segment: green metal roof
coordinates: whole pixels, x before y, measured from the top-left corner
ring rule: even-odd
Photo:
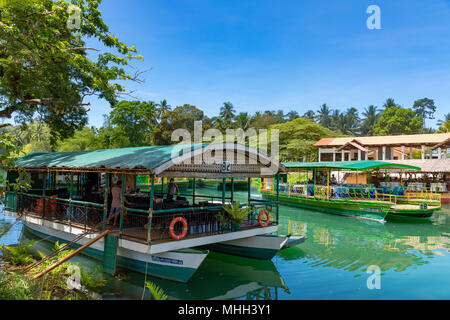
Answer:
[[[402,168],[421,171],[421,168],[413,166],[401,164],[386,162],[388,161],[364,160],[366,161],[352,161],[330,162],[303,162],[288,162],[282,163],[287,169],[292,168],[302,168],[306,169],[321,168],[326,168],[346,170],[358,170],[358,171],[374,169],[385,168],[392,168],[390,169],[398,168]]]
[[[36,153],[31,153],[16,160],[16,167],[25,168],[56,167],[81,168],[138,169],[148,169],[152,170],[169,161],[176,155],[180,156],[205,146],[206,145],[200,144],[193,145],[156,146],[100,150],[90,151],[62,152]]]

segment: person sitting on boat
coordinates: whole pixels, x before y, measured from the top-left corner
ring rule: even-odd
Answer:
[[[332,185],[336,185],[337,184],[337,180],[334,174],[332,174],[332,176],[330,180],[330,182]]]
[[[171,179],[170,179],[168,191],[166,200],[173,200],[175,194],[179,195],[179,189],[173,178]]]
[[[121,208],[122,204],[122,191],[121,189],[122,181],[118,180],[116,184],[113,186],[111,190],[112,198],[111,206],[110,215],[114,215],[114,227],[116,227],[118,222],[118,218],[120,215]],[[124,199],[124,203],[129,206],[130,204],[126,199],[125,197]]]

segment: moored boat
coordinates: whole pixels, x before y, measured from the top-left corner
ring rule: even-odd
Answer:
[[[208,254],[208,250],[200,250],[195,248],[219,243],[230,244],[246,238],[254,249],[258,248],[257,237],[277,232],[278,226],[278,204],[272,201],[256,202],[249,196],[247,206],[252,208],[253,213],[266,206],[276,206],[276,217],[262,225],[252,214],[247,217],[239,230],[225,230],[217,218],[224,204],[233,201],[233,196],[227,197],[223,191],[220,203],[213,196],[197,194],[193,189],[192,194],[175,199],[165,199],[155,187],[155,177],[193,178],[206,177],[223,179],[268,177],[278,173],[282,166],[269,166],[271,159],[251,148],[234,144],[211,144],[207,145],[187,145],[117,149],[62,153],[34,153],[16,160],[16,169],[8,172],[8,179],[13,182],[17,177],[17,170],[26,171],[31,175],[31,189],[20,193],[8,192],[6,213],[13,216],[20,216],[29,232],[48,240],[69,243],[75,248],[88,244],[93,239],[102,236],[98,241],[85,248],[83,253],[101,260],[106,271],[115,274],[117,267],[145,273],[162,278],[185,282],[192,276]],[[200,164],[184,164],[193,158],[208,155],[218,149],[222,155],[229,152],[265,160],[233,168],[227,161],[227,170],[223,172],[221,163],[211,162],[209,158]],[[121,181],[121,204],[118,227],[107,225],[111,196],[111,184]],[[151,177],[150,194],[136,193],[136,175],[147,175]],[[272,237],[262,242],[261,247],[281,250],[283,238]],[[58,186],[57,175],[63,175],[70,181],[69,188]],[[249,250],[247,256],[252,257],[253,253]],[[246,255],[245,249],[239,255]]]
[[[384,222],[387,216],[399,216],[430,217],[435,211],[440,209],[440,196],[435,194],[424,196],[401,193],[392,194],[378,188],[371,184],[339,184],[331,178],[331,173],[340,171],[355,172],[387,171],[395,169],[421,170],[417,167],[380,161],[348,161],[342,162],[294,163],[283,163],[287,171],[286,182],[281,182],[273,179],[268,182],[266,178],[260,185],[260,191],[265,199],[278,199],[281,203],[327,213],[349,216],[357,218],[374,220]],[[278,185],[280,192],[276,192]],[[292,174],[297,176],[291,178]],[[312,179],[309,178],[312,173]]]

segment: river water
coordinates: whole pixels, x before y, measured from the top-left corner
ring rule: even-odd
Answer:
[[[280,234],[305,235],[308,239],[298,246],[282,251],[270,261],[261,261],[211,252],[189,282],[184,284],[144,276],[140,274],[129,272],[120,280],[104,275],[107,281],[102,294],[104,299],[141,299],[144,291],[144,298],[149,298],[149,293],[143,290],[145,280],[153,282],[161,287],[168,295],[170,299],[450,299],[450,207],[445,207],[431,219],[413,223],[388,222],[384,224],[304,210],[285,206],[280,206]],[[7,235],[0,239],[0,244],[12,244],[27,240],[31,237],[23,232],[21,223],[17,223]],[[369,289],[368,283],[374,285],[373,274],[367,272],[368,266],[376,266],[382,271],[378,288]],[[78,256],[71,261],[81,263],[90,270],[94,268],[100,263],[86,257]],[[0,207],[0,234],[14,219],[4,216]],[[35,247],[44,252],[50,250],[52,244],[40,240]],[[246,198],[246,192],[237,193],[237,197]]]

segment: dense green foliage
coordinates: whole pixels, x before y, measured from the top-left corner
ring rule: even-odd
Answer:
[[[113,105],[117,102],[119,95],[125,92],[125,87],[120,82],[126,80],[137,80],[136,76],[131,75],[124,69],[132,59],[143,59],[136,54],[136,48],[128,46],[112,35],[102,19],[98,6],[102,0],[72,0],[71,2],[62,0],[23,0],[9,2],[0,8],[0,119],[9,119],[15,116],[15,121],[25,125],[37,117],[48,126],[52,133],[49,140],[54,144],[60,138],[67,138],[87,124],[87,112],[85,98],[94,95],[104,98]],[[85,43],[86,38],[97,40],[100,44],[117,52],[117,55],[110,52],[99,53],[93,58],[87,55],[87,51],[99,51],[94,48],[86,48]],[[73,15],[72,3],[79,8],[79,25],[69,29],[68,23]]]
[[[422,117],[418,117],[412,109],[408,109],[397,106],[386,109],[375,124],[373,131],[374,135],[395,135],[412,134],[416,134],[421,132],[423,120]]]
[[[317,159],[317,148],[313,145],[322,138],[339,136],[342,134],[330,130],[322,126],[307,118],[298,118],[287,122],[271,126],[270,128],[279,130],[280,158],[284,161],[300,160],[303,159],[307,161],[313,161]]]

